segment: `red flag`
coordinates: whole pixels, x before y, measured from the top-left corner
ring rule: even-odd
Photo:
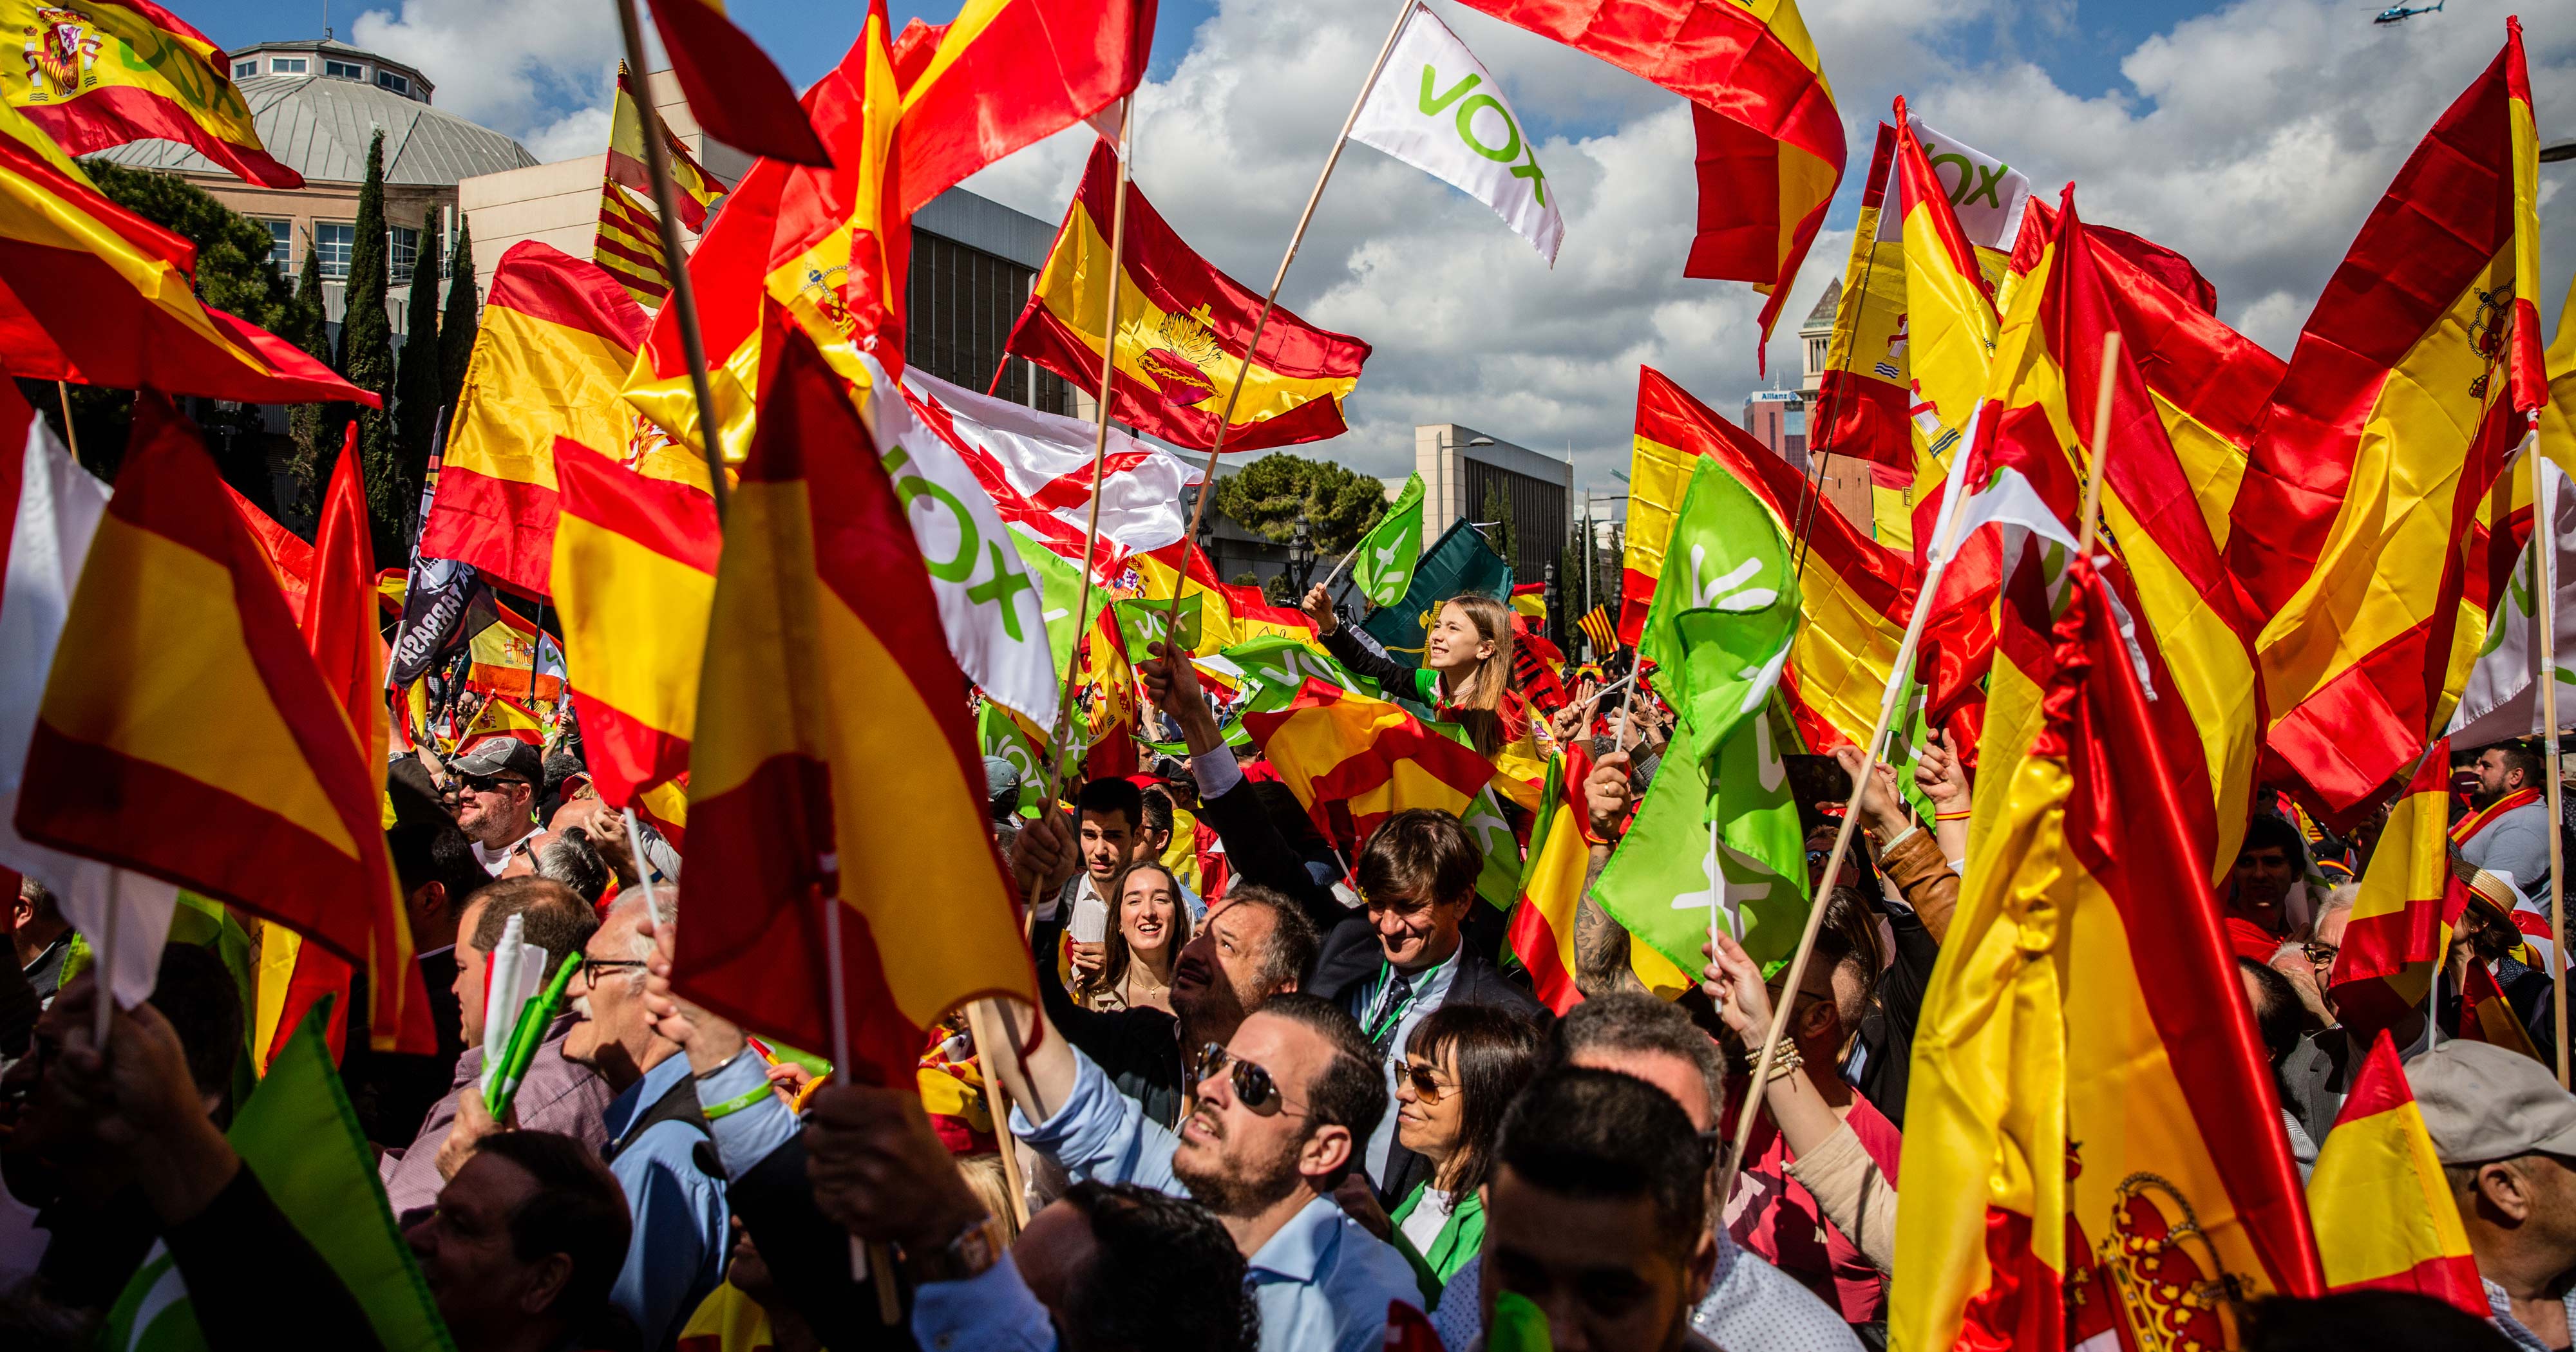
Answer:
[[[654,22],[691,110],[708,136],[749,154],[806,165],[825,166],[832,163],[787,80],[756,42],[731,22],[719,0],[663,0],[650,6]]]

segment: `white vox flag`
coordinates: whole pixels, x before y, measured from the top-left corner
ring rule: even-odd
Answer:
[[[2514,569],[2504,594],[2492,606],[2482,650],[2473,666],[2448,731],[2454,745],[2465,748],[2544,733],[2545,718],[2535,673],[2535,656],[2540,650],[2538,597],[2544,592],[2541,564],[2548,563],[2557,600],[2554,609],[2558,716],[2563,726],[2576,719],[2576,493],[2555,461],[2528,451],[2509,473],[2536,472],[2533,533]],[[2555,556],[2543,560],[2541,546],[2554,537]]]
[[[1089,516],[1096,425],[971,391],[908,367],[903,377],[904,392],[916,418],[962,455],[995,502],[1003,520],[1030,532],[1066,558],[1080,560]],[[1182,540],[1189,522],[1184,490],[1201,482],[1200,467],[1112,426],[1107,437],[1098,529],[1113,558],[1160,549]]]
[[[1416,3],[1353,127],[1350,138],[1377,148],[1459,188],[1493,208],[1513,229],[1531,242],[1552,267],[1565,230],[1554,194],[1535,158],[1535,147],[1489,73],[1449,28],[1427,8]]]
[[[1910,127],[1924,148],[1934,175],[1945,188],[1966,239],[1977,248],[2009,252],[2013,247],[2034,186],[2028,175],[2000,159],[1932,128],[1919,117],[1909,117]],[[1891,242],[1902,240],[1902,212],[1882,212],[1878,240]]]

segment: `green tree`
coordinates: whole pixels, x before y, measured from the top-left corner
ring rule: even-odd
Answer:
[[[1566,646],[1572,633],[1571,622],[1580,613],[1584,591],[1583,576],[1583,525],[1579,520],[1571,527],[1557,565],[1557,595],[1551,599],[1549,618],[1550,637],[1562,648]]]
[[[1478,520],[1492,523],[1484,532],[1486,540],[1504,559],[1518,567],[1518,558],[1515,547],[1515,532],[1510,501],[1499,483],[1490,483]],[[1528,581],[1533,579],[1516,577],[1515,581]]]
[[[378,395],[383,405],[373,409],[353,405],[377,557],[390,559],[397,551],[407,489],[396,456],[392,410],[395,368],[387,293],[389,282],[388,228],[384,212],[383,132],[379,129],[371,142],[365,179],[358,202],[341,342],[341,374],[352,384]],[[328,483],[326,472],[316,482]]]
[[[466,369],[479,327],[479,304],[469,222],[460,217],[458,234],[450,267],[451,276],[440,333],[441,404],[453,408],[461,393]]]
[[[1289,543],[1301,518],[1308,523],[1318,556],[1337,556],[1348,551],[1387,510],[1386,491],[1380,481],[1329,462],[1278,452],[1254,460],[1237,475],[1217,481],[1214,505],[1234,521],[1274,543]]]
[[[443,386],[442,355],[438,338],[437,278],[438,274],[437,211],[434,207],[424,214],[420,246],[412,277],[405,343],[399,355],[395,405],[397,460],[400,472],[412,485],[419,485],[426,471]],[[397,507],[397,520],[406,519],[404,509]]]
[[[334,420],[331,404],[315,402],[293,405],[289,414],[290,455],[289,472],[296,486],[297,502],[279,505],[296,516],[309,517],[318,501],[318,469],[330,459],[323,440]],[[309,356],[326,366],[335,366],[326,317],[318,254],[308,233],[302,263],[284,327],[277,331]]]

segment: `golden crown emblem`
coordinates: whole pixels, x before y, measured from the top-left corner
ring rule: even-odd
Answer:
[[[1159,332],[1166,347],[1194,363],[1203,367],[1223,357],[1223,351],[1209,330],[1210,307],[1205,303],[1190,311],[1167,314],[1160,323]]]

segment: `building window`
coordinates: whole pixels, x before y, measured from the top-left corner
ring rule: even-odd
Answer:
[[[237,79],[253,76],[258,73],[258,65],[256,60],[234,62],[232,70],[233,77]]]
[[[286,219],[266,219],[264,222],[272,235],[272,249],[268,259],[282,276],[291,272],[292,253],[293,221]]]
[[[410,83],[407,77],[380,69],[376,76],[376,83],[381,87],[396,93],[408,96],[410,92]]]
[[[272,58],[270,68],[272,74],[287,75],[303,75],[309,73],[309,58],[300,57],[282,57]]]
[[[313,228],[313,247],[317,250],[320,260],[319,270],[324,277],[347,278],[349,271],[355,236],[354,222],[316,222]]]
[[[389,277],[390,284],[401,285],[410,281],[415,266],[419,243],[419,232],[417,228],[393,226],[388,228]]]
[[[363,81],[366,77],[365,68],[359,64],[328,59],[324,61],[324,72],[326,76],[359,80]]]

